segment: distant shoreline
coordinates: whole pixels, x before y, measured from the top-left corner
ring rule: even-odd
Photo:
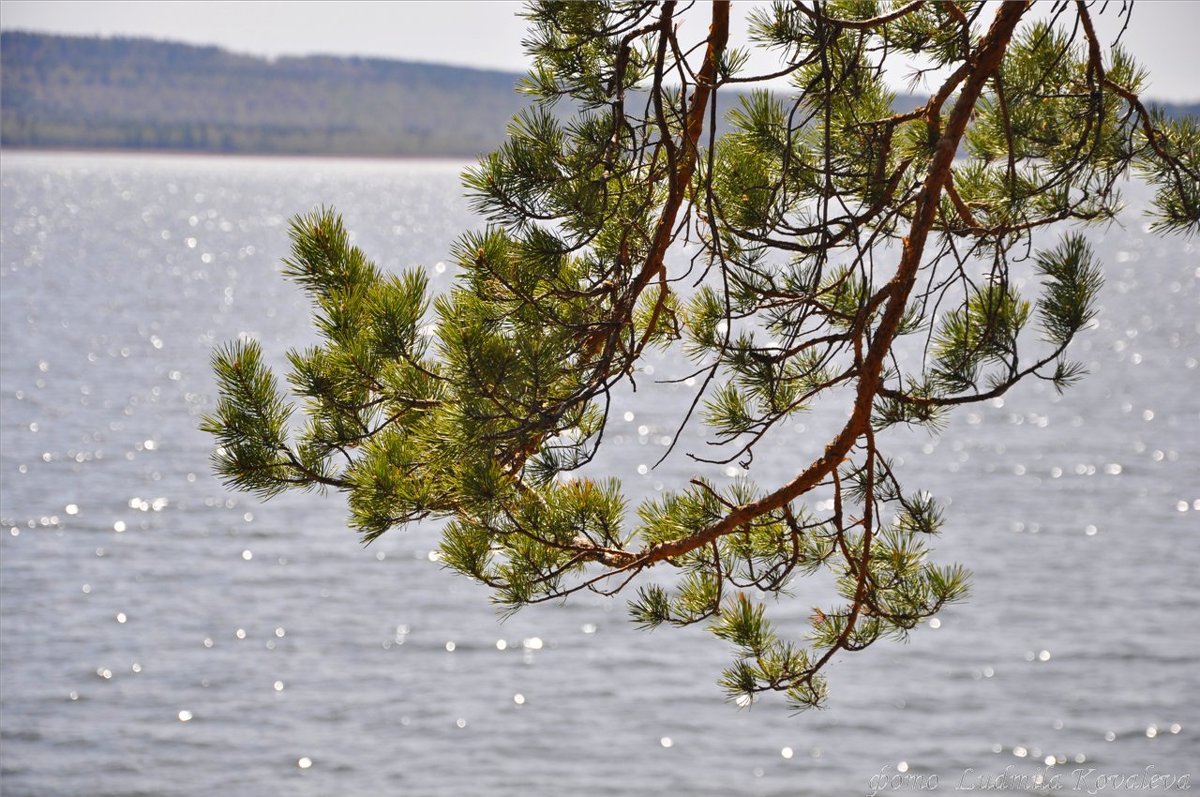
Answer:
[[[411,62],[318,56],[269,60],[239,55],[216,48],[132,38],[75,37],[3,31],[0,49],[0,147],[13,149],[118,151],[216,154],[466,158],[492,150],[505,140],[509,121],[531,101],[515,91],[520,75]]]
[[[503,145],[514,117],[529,108],[532,98],[515,90],[522,78],[518,74],[382,59],[316,56],[270,60],[227,52],[218,48],[133,38],[78,37],[5,31],[0,36],[0,149],[11,151],[129,152],[137,154],[397,160],[472,160]],[[1200,104],[1161,103],[1146,99],[1170,116],[1200,115]],[[893,108],[910,110],[926,101],[923,96],[904,94],[893,97]],[[723,107],[734,108],[740,95],[734,90]],[[718,117],[717,135],[730,129],[729,123]],[[573,110],[568,102],[557,109],[565,116]]]

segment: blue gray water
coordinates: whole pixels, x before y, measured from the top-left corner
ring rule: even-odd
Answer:
[[[328,203],[340,208],[359,243],[388,270],[425,264],[436,288],[448,285],[447,248],[458,232],[475,225],[458,193],[457,163],[233,159],[4,153],[2,166],[0,558],[0,790],[5,795],[651,795],[826,795],[913,790],[936,781],[940,791],[1001,785],[988,793],[1040,793],[1034,774],[1094,792],[1101,776],[1200,776],[1200,402],[1200,249],[1194,239],[1155,239],[1144,230],[1136,185],[1124,224],[1090,232],[1109,272],[1099,322],[1075,350],[1093,373],[1061,398],[1039,383],[956,415],[943,436],[899,435],[891,443],[910,485],[930,490],[952,504],[936,555],[974,570],[974,595],[902,644],[884,643],[836,662],[828,711],[794,716],[772,699],[744,711],[724,703],[715,683],[728,651],[704,630],[638,632],[620,602],[590,599],[533,607],[501,623],[483,590],[432,562],[433,527],[394,532],[365,549],[346,528],[340,496],[292,495],[265,504],[227,491],[208,471],[209,440],[195,428],[214,398],[208,358],[214,344],[243,334],[258,337],[275,359],[311,338],[306,301],[279,273],[288,216]],[[650,494],[692,474],[684,456],[652,470],[686,397],[686,385],[656,393],[652,380],[678,374],[680,365],[659,359],[637,394],[619,396],[604,466],[622,472],[635,493]],[[827,423],[818,415],[785,429],[759,480],[774,483],[822,447]],[[779,608],[782,623],[799,626],[815,605],[832,601],[813,583]]]

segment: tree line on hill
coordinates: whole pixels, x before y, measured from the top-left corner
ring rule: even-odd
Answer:
[[[137,38],[77,37],[14,31],[0,34],[0,146],[11,148],[152,150],[217,153],[417,157],[424,156],[474,157],[502,143],[509,121],[528,101],[515,90],[521,76],[514,73],[374,58],[320,56],[264,58],[230,52],[219,48]],[[1170,115],[1200,112],[1200,104],[1163,106]],[[900,95],[895,106],[906,111],[922,100]]]
[[[206,47],[132,38],[84,38],[5,31],[0,42],[2,84],[0,142],[4,147],[51,148],[148,149],[234,153],[406,156],[473,156],[502,142],[507,122],[525,101],[513,91],[519,76],[510,73],[377,59],[318,56],[269,60]]]

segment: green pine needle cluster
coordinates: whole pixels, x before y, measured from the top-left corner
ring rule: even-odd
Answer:
[[[781,59],[777,74],[751,75],[746,51],[730,49],[728,4],[533,2],[527,10],[534,67],[522,88],[536,103],[512,121],[507,142],[464,174],[465,191],[489,226],[454,243],[455,284],[432,296],[423,270],[386,274],[352,244],[338,214],[326,209],[295,219],[284,272],[310,296],[319,344],[290,354],[286,393],[253,342],[232,343],[213,354],[220,399],[203,427],[216,438],[215,468],[232,486],[269,497],[289,488],[340,490],[363,541],[424,518],[442,518],[441,562],[488,587],[503,612],[589,590],[610,596],[629,588],[632,620],[645,628],[706,624],[734,653],[719,683],[739,706],[779,691],[796,710],[824,704],[826,666],[836,654],[905,635],[969,590],[964,568],[933,563],[928,548],[945,519],[933,496],[903,487],[901,468],[884,454],[893,426],[920,426],[937,433],[955,406],[995,398],[1030,376],[1064,388],[1083,374],[1066,349],[1096,316],[1103,271],[1075,225],[1110,221],[1119,209],[1118,182],[1133,170],[1155,188],[1155,230],[1190,233],[1200,229],[1200,131],[1194,119],[1167,123],[1137,98],[1145,77],[1130,56],[1097,40],[1087,4],[1057,7],[1053,20],[1026,20],[1027,4],[838,1],[763,5],[751,13],[750,40]],[[828,430],[823,452],[782,485],[693,478],[639,504],[626,496],[618,474],[596,473],[613,389],[641,378],[641,357],[650,347],[676,354],[674,380],[697,385],[679,427],[702,426],[709,444],[694,458],[752,468],[762,441],[827,397],[847,402],[845,423]],[[906,52],[918,54],[944,81],[920,107],[896,109],[883,70]],[[836,590],[826,607],[787,613],[789,586],[820,571]],[[1009,264],[1032,252],[1035,280],[1018,291]],[[704,38],[683,40],[682,17],[707,15]],[[923,341],[916,359],[895,356],[903,340]],[[1061,229],[1059,243],[1046,247],[1043,230]],[[781,76],[791,81],[787,91],[762,85]]]

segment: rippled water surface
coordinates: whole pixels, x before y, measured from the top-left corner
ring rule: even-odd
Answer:
[[[974,570],[974,596],[911,637],[841,658],[832,672],[829,710],[797,716],[772,699],[743,712],[724,703],[715,683],[728,651],[704,630],[637,632],[620,603],[590,599],[533,607],[501,624],[482,589],[431,562],[434,528],[393,532],[365,549],[346,528],[341,497],[299,494],[263,504],[226,491],[208,471],[209,440],[195,428],[215,397],[207,360],[214,344],[246,334],[260,338],[278,364],[287,348],[311,340],[305,299],[279,275],[289,215],[325,204],[341,209],[358,242],[388,270],[425,264],[437,289],[450,285],[449,244],[476,223],[459,197],[456,163],[230,159],[3,153],[2,176],[0,569],[0,790],[5,795],[482,795],[865,795],[879,773],[937,780],[946,793],[1006,772],[1058,774],[1069,788],[1081,777],[1152,772],[1200,777],[1200,512],[1200,247],[1180,238],[1154,239],[1132,211],[1120,226],[1090,231],[1109,273],[1099,323],[1074,350],[1093,373],[1060,399],[1045,385],[1026,385],[1001,401],[960,411],[941,438],[903,434],[890,441],[907,481],[950,501],[948,525],[934,552]],[[637,394],[619,397],[603,466],[621,472],[635,495],[677,485],[693,473],[684,456],[651,470],[689,395],[687,386],[653,389],[653,380],[682,374],[682,365],[659,359]],[[785,429],[757,479],[778,482],[820,450],[833,419],[817,415]],[[780,616],[797,624],[831,597],[803,583]]]

